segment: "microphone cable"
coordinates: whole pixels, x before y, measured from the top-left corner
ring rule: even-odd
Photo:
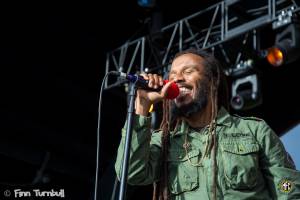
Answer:
[[[104,89],[105,81],[108,77],[110,75],[117,75],[120,73],[116,71],[111,71],[107,73],[106,73],[102,81],[102,82],[99,95],[98,111],[97,128],[97,139],[96,156],[96,162],[95,177],[95,181],[94,196],[94,200],[97,200],[98,190],[99,169],[100,153],[100,134],[101,120],[101,116],[102,98],[103,91]]]

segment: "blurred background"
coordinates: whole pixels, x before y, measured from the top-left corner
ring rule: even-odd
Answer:
[[[296,164],[300,170],[299,144],[300,126],[299,88],[300,84],[299,51],[300,46],[299,23],[299,2],[295,0],[266,0],[256,3],[247,0],[223,1],[196,1],[188,0],[181,2],[155,0],[149,1],[145,0],[115,2],[26,2],[7,4],[1,3],[0,11],[1,38],[0,43],[1,88],[0,113],[0,189],[20,187],[53,188],[63,188],[68,199],[92,199],[95,179],[96,138],[99,92],[103,77],[106,72],[113,70],[131,73],[137,73],[142,71],[159,73],[166,76],[171,59],[178,50],[193,47],[213,51],[222,63],[229,82],[231,113],[243,116],[252,116],[263,118],[281,138]],[[111,199],[115,180],[114,161],[120,138],[120,131],[125,121],[127,104],[126,84],[104,90],[103,97],[100,160],[100,178],[99,199]],[[136,187],[128,186],[128,199],[152,198],[152,186]],[[112,78],[105,83],[108,88],[118,80]],[[153,112],[154,117],[160,113]]]

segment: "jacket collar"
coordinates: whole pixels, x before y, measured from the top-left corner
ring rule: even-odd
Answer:
[[[229,127],[231,127],[232,123],[232,118],[228,112],[224,107],[221,107],[218,113],[217,120],[217,125],[219,125],[224,126],[222,125]]]
[[[232,123],[232,118],[228,112],[224,107],[221,107],[218,112],[217,119],[216,119],[218,127],[219,126],[224,126],[231,127]],[[186,129],[189,128],[189,127],[186,121],[182,121],[178,128],[171,132],[171,135],[175,136],[176,135],[180,135],[184,134]]]

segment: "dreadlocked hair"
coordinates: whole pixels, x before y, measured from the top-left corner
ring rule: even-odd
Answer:
[[[218,112],[218,108],[222,106],[229,110],[227,82],[221,68],[220,64],[216,58],[211,54],[207,52],[202,50],[192,49],[188,49],[178,53],[174,56],[173,60],[182,55],[187,54],[194,54],[199,56],[203,58],[203,63],[201,63],[204,67],[205,71],[205,75],[211,83],[209,91],[210,97],[210,101],[212,102],[211,111],[211,117],[209,127],[209,134],[210,140],[208,144],[208,152],[211,152],[213,165],[212,186],[212,199],[216,200],[217,196],[216,192],[217,184],[216,182],[217,178],[216,149],[217,149],[216,128],[216,117]],[[162,131],[162,151],[161,174],[161,178],[159,182],[154,184],[153,196],[153,200],[169,200],[168,181],[168,163],[167,163],[169,143],[169,137],[170,131],[177,127],[181,123],[181,119],[176,119],[171,122],[170,105],[170,101],[165,99],[163,102],[163,115],[160,127]]]
[[[154,182],[153,188],[154,186],[153,195],[153,200],[167,200],[169,195],[168,186],[167,188],[168,180],[168,167],[167,163],[168,151],[169,143],[170,123],[170,101],[164,98],[163,103],[163,115],[162,120],[160,126],[160,130],[162,130],[162,150],[161,148],[162,158],[161,166],[160,166],[162,174],[161,173],[161,178],[158,184]]]

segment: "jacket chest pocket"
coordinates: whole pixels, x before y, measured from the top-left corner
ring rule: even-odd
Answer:
[[[233,189],[249,189],[254,187],[257,183],[258,176],[259,172],[259,164],[258,157],[259,145],[255,141],[251,140],[252,141],[233,141],[226,143],[221,143],[221,147],[223,160],[224,175],[228,186]]]
[[[182,151],[178,150],[170,150],[169,153],[168,161],[169,185],[170,192],[173,194],[179,194],[183,192],[195,190],[199,186],[198,181],[198,167],[192,166],[190,162],[194,163],[198,162],[200,158],[200,154],[199,150],[193,150],[189,152],[188,153],[188,157],[183,149]]]

